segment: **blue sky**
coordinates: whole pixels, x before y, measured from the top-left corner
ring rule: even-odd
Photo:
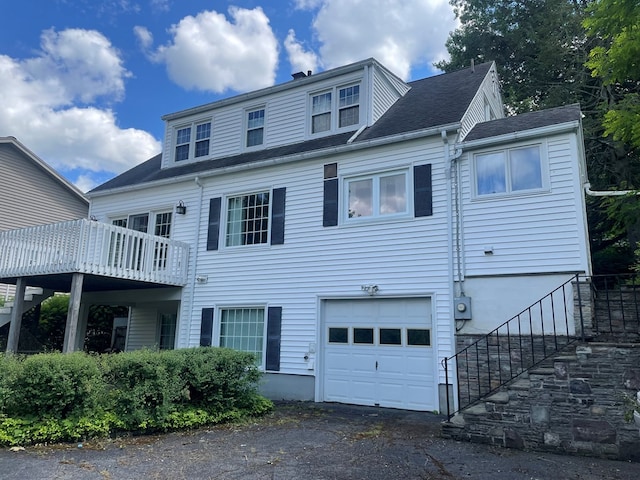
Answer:
[[[445,40],[457,24],[447,0],[150,0],[24,0],[12,3],[0,20],[0,136],[14,136],[84,192],[160,152],[163,131],[162,115],[290,80],[291,73],[310,70],[317,72],[373,56],[406,81],[436,74],[432,63],[446,57]]]

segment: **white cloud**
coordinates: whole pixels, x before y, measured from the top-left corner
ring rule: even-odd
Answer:
[[[228,90],[247,91],[269,86],[274,83],[278,61],[278,43],[269,24],[269,20],[260,7],[250,10],[230,6],[229,13],[232,21],[228,21],[224,14],[213,11],[204,11],[195,16],[187,16],[171,28],[172,40],[169,44],[159,47],[155,54],[155,60],[165,63],[170,79],[184,88],[221,93]]]
[[[292,69],[292,73],[299,72],[316,71],[318,64],[318,60],[317,56],[314,52],[305,50],[303,45],[295,39],[295,32],[290,29],[284,43]]]
[[[409,79],[411,75],[411,67],[418,65],[429,65],[448,56],[445,45],[449,32],[455,29],[457,24],[451,7],[448,0],[368,0],[364,2],[360,0],[296,0],[296,7],[306,9],[318,9],[312,25],[319,48],[319,62],[328,68],[340,66],[370,57],[374,57],[403,79]]]
[[[135,26],[133,30],[135,36],[141,48],[146,52],[153,44],[153,36],[151,32],[145,27],[141,26]]]
[[[106,38],[96,31],[72,29],[59,32],[48,30],[42,34],[41,49],[37,57],[19,60],[0,54],[0,133],[14,136],[53,167],[59,170],[86,169],[92,172],[119,173],[149,158],[161,150],[160,143],[147,132],[133,129],[121,129],[112,110],[92,103],[99,99],[108,103],[124,97],[124,80],[130,74],[123,66],[118,53]]]

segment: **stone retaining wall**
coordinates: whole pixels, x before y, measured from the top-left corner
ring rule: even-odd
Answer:
[[[640,433],[636,424],[625,421],[624,395],[635,396],[640,387],[640,344],[580,343],[571,346],[523,374],[485,399],[460,413],[443,426],[443,435],[452,438],[522,449],[541,450],[628,460],[640,461]],[[459,350],[476,338],[457,336]]]

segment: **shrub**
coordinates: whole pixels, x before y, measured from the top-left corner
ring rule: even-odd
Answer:
[[[53,353],[49,354],[40,354],[27,357],[15,357],[6,359],[2,362],[9,366],[11,373],[4,382],[5,395],[0,394],[4,398],[0,404],[5,414],[12,417],[52,417],[61,419],[94,413],[101,403],[103,388],[102,376],[94,358],[81,353],[68,354]]]

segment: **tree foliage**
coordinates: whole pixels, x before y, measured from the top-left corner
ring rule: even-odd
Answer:
[[[603,43],[593,48],[590,53],[587,65],[592,71],[593,76],[601,79],[604,85],[616,87],[620,93],[615,103],[608,106],[604,119],[605,133],[612,135],[614,139],[628,143],[640,149],[640,4],[635,0],[600,0],[593,3],[588,9],[590,15],[584,21],[587,33],[591,37],[600,39]]]
[[[498,67],[505,106],[509,114],[579,103],[584,116],[583,125],[588,174],[592,189],[603,190],[636,188],[640,183],[639,149],[628,141],[627,132],[634,127],[640,129],[640,121],[627,123],[627,129],[614,134],[613,128],[629,120],[629,110],[619,114],[608,113],[612,106],[622,112],[622,107],[636,104],[637,97],[627,95],[638,83],[629,83],[629,72],[638,67],[639,55],[629,48],[608,61],[619,61],[624,65],[616,75],[608,79],[592,74],[587,62],[602,58],[603,52],[610,52],[614,37],[620,26],[635,23],[637,36],[638,7],[637,0],[532,0],[523,3],[504,0],[450,0],[461,26],[451,33],[446,45],[451,59],[435,65],[443,71],[453,71],[467,66],[472,62],[495,61]],[[605,273],[627,269],[633,254],[637,222],[615,216],[627,211],[632,199],[614,199],[588,198],[588,207],[592,251],[596,272]],[[600,11],[607,20],[593,20],[596,11]],[[612,10],[606,4],[617,4]],[[603,63],[603,70],[610,67]]]

